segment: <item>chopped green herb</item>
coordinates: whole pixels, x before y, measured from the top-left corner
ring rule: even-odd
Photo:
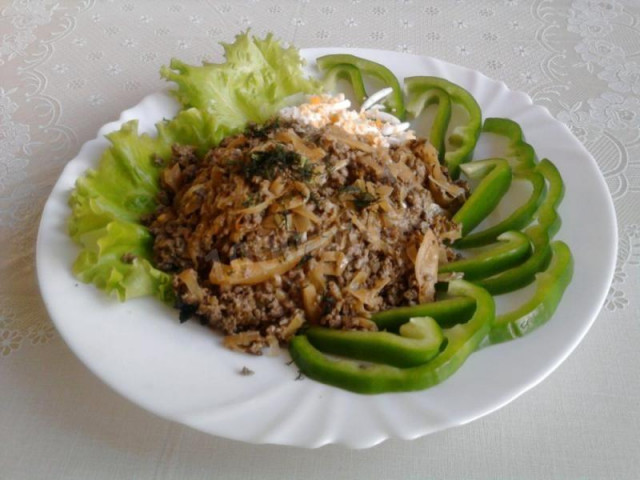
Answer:
[[[341,188],[340,193],[349,195],[352,197],[348,199],[353,201],[354,205],[358,210],[362,210],[375,203],[379,200],[376,196],[358,186],[351,184],[353,185],[348,185]]]
[[[375,203],[379,200],[376,196],[366,191],[361,191],[353,195],[354,196],[353,200],[355,208],[359,210],[362,210]]]
[[[247,179],[255,177],[261,177],[269,180],[273,180],[278,172],[288,172],[293,178],[305,181],[311,180],[313,174],[313,165],[305,158],[298,153],[288,149],[279,144],[271,149],[252,153],[244,166],[244,174]]]
[[[263,125],[261,125],[254,123],[249,123],[245,131],[245,135],[249,137],[260,138],[267,138],[270,132],[276,129],[280,126],[279,118],[268,122]]]
[[[335,297],[331,296],[332,295],[324,294],[321,300],[322,314],[323,316],[331,313],[335,306],[337,302]]]
[[[307,182],[313,178],[314,172],[314,166],[306,157],[302,157],[302,163],[298,171],[300,180]]]
[[[302,234],[298,232],[294,232],[292,235],[287,241],[288,246],[292,247],[296,247],[301,243],[302,239]]]
[[[297,265],[297,267],[303,266],[305,264],[313,257],[311,254],[305,254],[300,260]]]

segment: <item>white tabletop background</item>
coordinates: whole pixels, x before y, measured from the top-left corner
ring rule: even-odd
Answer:
[[[213,478],[259,480],[290,478],[321,479],[398,478],[521,479],[640,479],[640,98],[640,0],[353,1],[113,1],[17,0],[0,2],[0,430],[0,479],[172,479]],[[334,46],[378,48],[429,55],[478,70],[526,93],[568,126],[594,156],[608,184],[617,210],[620,242],[616,274],[604,306],[590,333],[565,363],[544,382],[503,409],[473,423],[413,441],[389,441],[363,452],[331,446],[316,450],[250,445],[209,436],[153,416],[115,394],[75,358],[53,328],[39,297],[34,268],[35,237],[41,209],[59,173],[84,142],[94,137],[97,128],[163,85],[157,70],[173,56],[192,62],[221,59],[220,41],[231,41],[236,33],[249,27],[259,36],[268,31],[299,47]]]

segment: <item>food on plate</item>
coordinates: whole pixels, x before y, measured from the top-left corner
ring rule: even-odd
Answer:
[[[460,237],[460,229],[451,216],[464,201],[467,192],[463,184],[452,182],[440,167],[435,149],[389,115],[381,118],[375,105],[366,110],[354,111],[344,96],[315,95],[302,105],[285,108],[265,125],[252,125],[243,132],[227,138],[200,158],[193,147],[175,147],[167,166],[160,172],[160,206],[144,220],[154,237],[153,262],[158,269],[174,274],[174,286],[182,313],[194,315],[226,335],[224,344],[230,348],[260,353],[266,345],[286,344],[302,326],[309,323],[339,329],[376,330],[370,316],[374,312],[399,306],[434,301],[439,266],[457,257],[449,245]]]
[[[100,157],[95,170],[90,170],[78,180],[69,201],[72,211],[69,222],[69,234],[81,249],[73,267],[73,273],[82,281],[90,283],[121,300],[147,295],[153,295],[171,304],[174,300],[171,276],[155,268],[151,262],[153,237],[139,220],[156,209],[159,186],[159,175],[163,165],[158,159],[169,159],[174,145],[195,146],[198,154],[203,155],[225,137],[243,130],[249,121],[260,125],[302,94],[321,92],[320,83],[304,74],[302,62],[297,49],[284,47],[271,35],[258,39],[247,34],[238,35],[234,44],[224,44],[226,61],[222,64],[207,64],[196,68],[174,59],[169,66],[161,68],[161,75],[179,85],[173,93],[183,107],[173,119],[165,119],[156,125],[157,135],[138,134],[136,120],[126,122],[119,130],[106,135],[113,145]]]
[[[449,285],[452,294],[466,296],[475,302],[474,314],[464,322],[441,330],[445,340],[442,351],[431,359],[420,364],[401,368],[388,363],[363,363],[346,358],[332,359],[323,354],[313,343],[313,337],[297,336],[292,340],[290,351],[295,362],[304,373],[319,381],[359,393],[373,394],[378,393],[419,390],[436,385],[452,375],[479,346],[491,330],[491,324],[495,314],[495,305],[492,297],[483,289],[463,280],[452,280]],[[348,356],[348,350],[344,349],[338,353],[342,356]]]
[[[461,165],[471,160],[481,130],[482,120],[481,110],[477,102],[467,90],[445,79],[429,76],[418,76],[405,79],[405,87],[410,100],[408,104],[408,109],[414,116],[418,116],[424,108],[437,98],[438,110],[431,131],[431,135],[440,145],[441,160],[448,168],[453,178],[457,178],[459,174],[459,169]],[[448,110],[455,106],[465,113],[465,121],[457,125],[450,131],[451,119]]]
[[[107,136],[112,144],[93,169],[79,179],[70,198],[69,234],[82,248],[73,267],[74,275],[123,300],[149,294],[179,308],[181,321],[193,317],[223,333],[226,348],[257,354],[287,345],[300,372],[313,379],[362,394],[424,389],[450,377],[477,348],[522,336],[546,322],[554,313],[573,274],[573,261],[568,245],[553,238],[561,226],[557,211],[565,189],[559,172],[549,159],[538,160],[516,121],[504,118],[482,118],[481,108],[470,93],[450,80],[429,76],[406,78],[402,84],[386,66],[348,54],[326,55],[315,60],[323,81],[306,74],[296,48],[284,48],[270,35],[261,40],[244,33],[225,46],[225,63],[191,66],[174,59],[160,73],[178,86],[173,93],[182,106],[176,117],[158,122],[156,135],[138,134],[135,120]],[[508,313],[496,311],[493,296],[508,293],[535,282],[533,297]],[[506,217],[486,227],[487,217],[524,183],[532,193]],[[493,158],[471,160],[480,134],[504,137],[505,151]],[[432,117],[425,139],[404,118],[412,120],[426,112]],[[343,93],[344,81],[355,96],[353,106]]]

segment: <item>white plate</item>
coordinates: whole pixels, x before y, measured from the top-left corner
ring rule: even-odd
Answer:
[[[77,157],[70,161],[56,184],[43,212],[37,244],[37,269],[42,296],[53,321],[73,352],[99,377],[125,397],[156,414],[218,436],[255,443],[268,443],[312,447],[335,443],[357,448],[370,447],[388,438],[411,439],[468,422],[500,408],[543,380],[569,355],[587,332],[603,303],[613,274],[617,245],[614,209],[607,188],[593,158],[565,127],[523,93],[515,92],[475,71],[427,57],[373,50],[347,49],[312,49],[302,52],[309,60],[328,53],[350,53],[375,60],[391,68],[400,78],[413,75],[443,76],[467,88],[481,105],[484,117],[501,116],[518,121],[540,158],[547,157],[556,163],[566,182],[566,196],[559,210],[564,223],[557,237],[569,243],[575,258],[575,275],[554,317],[545,325],[524,338],[475,352],[457,373],[440,385],[420,392],[371,396],[357,395],[305,379],[296,382],[297,371],[285,353],[278,357],[254,357],[222,349],[221,338],[193,322],[179,325],[176,312],[150,297],[118,304],[90,285],[80,284],[69,270],[78,250],[66,234],[66,223],[70,212],[66,201],[77,177],[94,165],[107,144],[104,135],[131,119],[139,119],[141,131],[152,132],[155,122],[174,115],[178,107],[166,93],[154,93],[121,115],[120,119],[101,128],[96,139],[86,142]],[[245,365],[256,373],[252,376],[241,376],[238,372]]]

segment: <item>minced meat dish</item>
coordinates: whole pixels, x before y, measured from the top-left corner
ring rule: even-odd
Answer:
[[[468,195],[466,185],[452,181],[437,159],[437,151],[425,140],[406,135],[399,141],[383,134],[388,123],[365,114],[337,108],[339,97],[313,97],[308,104],[286,112],[266,125],[248,127],[245,132],[228,137],[201,159],[191,147],[176,146],[161,176],[160,206],[146,221],[154,237],[154,262],[157,268],[174,274],[174,284],[182,319],[193,316],[225,334],[226,347],[258,354],[267,346],[274,348],[287,342],[303,324],[317,324],[342,329],[374,330],[376,326],[369,318],[372,313],[393,307],[433,301],[439,264],[452,260],[455,255],[447,245],[460,236],[459,227],[449,219]],[[349,123],[359,119],[367,123],[367,129],[349,129]],[[317,114],[304,116],[305,108]]]

